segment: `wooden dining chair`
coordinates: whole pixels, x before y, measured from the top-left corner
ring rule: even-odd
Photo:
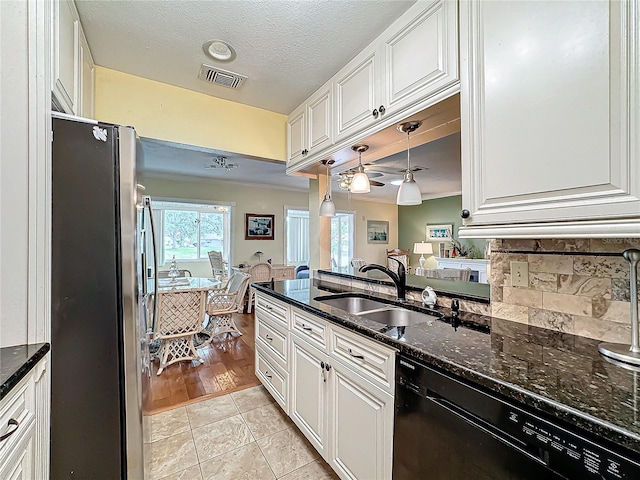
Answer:
[[[202,330],[202,319],[204,318],[207,290],[162,291],[158,292],[158,323],[156,337],[160,342],[160,349],[158,353],[160,364],[157,375],[161,374],[166,367],[176,362],[196,360],[203,363],[194,345],[194,336]]]
[[[254,265],[250,267],[248,272],[251,277],[250,282],[253,283],[259,283],[270,282],[273,277],[273,273],[272,268],[270,264],[266,262],[262,262]],[[255,290],[253,287],[249,287],[249,294],[247,310],[248,313],[252,313],[251,312],[252,305],[255,298]]]

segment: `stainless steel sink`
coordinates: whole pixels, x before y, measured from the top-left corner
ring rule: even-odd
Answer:
[[[326,304],[352,314],[358,314],[362,312],[391,307],[391,305],[387,303],[357,296],[337,296],[335,297],[316,297],[315,300]]]
[[[420,324],[428,323],[438,318],[438,317],[424,313],[396,307],[391,307],[367,312],[362,312],[359,316],[364,319],[370,320],[382,324],[393,327],[397,327],[414,326]]]
[[[388,303],[354,295],[347,295],[341,294],[336,296],[316,297],[315,300],[344,311],[350,314],[385,325],[389,327],[401,327],[412,326],[420,324],[428,323],[437,318],[436,316],[399,307]]]

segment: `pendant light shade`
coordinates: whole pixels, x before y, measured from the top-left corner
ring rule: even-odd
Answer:
[[[403,181],[398,191],[396,204],[404,206],[413,205],[418,205],[422,203],[422,198],[420,189],[415,180],[411,170],[410,157],[410,133],[414,131],[421,126],[421,122],[417,121],[413,121],[411,122],[406,122],[398,125],[397,129],[402,132],[407,134],[408,147],[407,150],[407,169],[405,172]]]
[[[319,212],[319,216],[331,217],[335,216],[336,208],[334,203],[331,197],[331,192],[330,175],[329,166],[333,164],[335,160],[322,160],[322,164],[326,166],[326,186],[325,195],[323,200],[320,206]]]
[[[366,145],[355,145],[351,147],[354,151],[358,152],[359,158],[359,162],[357,170],[353,177],[351,181],[350,188],[350,193],[370,193],[370,184],[369,179],[365,172],[361,162],[361,154],[366,151],[370,148]]]

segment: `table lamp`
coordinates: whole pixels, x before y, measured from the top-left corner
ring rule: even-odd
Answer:
[[[420,268],[424,270],[424,265],[425,261],[424,254],[428,254],[429,255],[433,254],[433,249],[431,243],[425,243],[424,241],[419,243],[414,243],[414,248],[413,253],[421,255],[419,260]]]

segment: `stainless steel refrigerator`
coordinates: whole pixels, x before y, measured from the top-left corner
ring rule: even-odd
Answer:
[[[50,478],[58,480],[71,478],[102,479],[126,478],[133,480],[144,478],[142,411],[143,390],[148,384],[148,364],[146,302],[146,268],[142,263],[145,258],[139,225],[143,203],[136,181],[136,158],[140,158],[142,150],[134,129],[56,114],[53,120],[52,176],[52,221],[51,452]]]

